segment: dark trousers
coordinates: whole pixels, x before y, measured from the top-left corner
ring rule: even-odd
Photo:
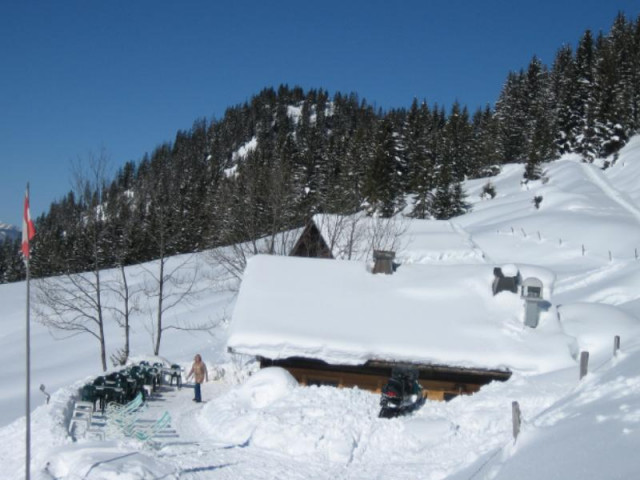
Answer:
[[[197,402],[201,402],[201,384],[199,383],[195,383],[194,388],[194,400]]]

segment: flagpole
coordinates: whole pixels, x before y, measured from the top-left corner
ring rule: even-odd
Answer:
[[[26,265],[27,305],[26,326],[26,406],[26,480],[30,480],[30,439],[30,375],[30,274],[29,261],[27,258]]]
[[[30,408],[30,280],[29,253],[28,250],[25,257],[26,265],[26,451],[25,474],[26,480],[30,480],[31,441]],[[26,197],[28,202],[29,194],[29,184],[27,183]],[[22,228],[26,228],[24,224]],[[28,243],[26,248],[29,248]]]

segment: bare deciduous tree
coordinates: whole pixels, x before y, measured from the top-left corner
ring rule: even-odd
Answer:
[[[209,331],[219,323],[211,320],[199,321],[190,321],[183,318],[175,321],[168,321],[166,317],[167,312],[178,306],[189,306],[194,298],[202,292],[198,289],[199,268],[197,254],[193,254],[180,257],[168,258],[164,256],[147,266],[142,266],[149,278],[145,286],[145,292],[148,298],[154,300],[155,306],[148,312],[153,319],[147,327],[152,337],[154,355],[159,355],[161,343],[164,332],[171,330]]]
[[[350,260],[364,260],[371,259],[373,250],[386,250],[397,251],[402,248],[402,238],[408,227],[408,220],[399,214],[388,218],[377,215],[367,216],[363,211],[349,216],[337,215],[316,215],[313,219],[335,258]]]
[[[82,235],[77,235],[74,239],[72,257],[65,259],[67,274],[60,276],[42,280],[36,283],[36,319],[51,328],[75,334],[85,333],[93,336],[98,340],[100,348],[100,357],[103,370],[107,370],[104,324],[103,285],[101,281],[101,269],[104,265],[105,240],[104,213],[102,197],[105,186],[108,157],[103,148],[98,155],[90,153],[86,159],[79,159],[72,166],[73,185],[81,206],[79,218],[75,219],[81,227]],[[91,272],[76,273],[75,256],[87,259],[91,266]]]
[[[100,285],[96,280],[94,272],[88,272],[55,277],[38,279],[35,284],[36,288],[35,296],[36,300],[34,310],[37,320],[51,329],[60,331],[70,336],[81,334],[88,334],[92,336],[99,342],[101,363],[104,371],[107,369],[106,358],[103,309],[98,291]]]
[[[330,250],[336,258],[351,260],[365,259],[366,255],[367,241],[366,243],[368,218],[363,212],[350,215],[318,215],[314,216],[313,220],[320,231]]]
[[[383,218],[378,216],[370,217],[363,212],[350,215],[318,214],[312,219],[335,258],[346,260],[371,260],[374,250],[389,250],[398,251],[403,247],[402,242],[403,236],[408,227],[408,220],[400,215],[388,218]],[[207,255],[211,265],[221,267],[227,274],[235,288],[238,286],[249,258],[258,254],[289,255],[303,229],[293,229],[263,238],[211,250]]]
[[[111,355],[111,359],[114,366],[125,365],[130,355],[130,332],[131,318],[132,314],[139,311],[138,294],[143,290],[140,288],[132,288],[129,284],[129,280],[124,265],[120,262],[116,279],[107,284],[106,288],[114,297],[115,301],[107,307],[111,311],[115,314],[115,320],[124,331],[124,346]]]
[[[295,229],[269,235],[268,237],[260,238],[245,242],[214,249],[207,252],[208,263],[214,267],[220,267],[227,275],[226,279],[217,278],[217,281],[226,285],[232,289],[236,289],[241,279],[247,263],[248,259],[259,254],[281,255],[285,256],[289,254],[299,234],[299,229]]]
[[[402,240],[409,226],[408,220],[400,213],[388,218],[376,215],[371,218],[367,226],[368,250],[367,248],[368,258],[371,258],[373,250],[381,250],[398,252],[403,247]]]
[[[123,330],[124,336],[123,346],[110,356],[114,366],[125,365],[130,355],[130,331],[132,314],[139,311],[138,298],[143,287],[130,286],[129,274],[125,266],[131,261],[134,225],[135,223],[133,213],[135,209],[132,199],[129,195],[109,191],[110,196],[106,198],[104,208],[109,221],[109,236],[111,240],[110,252],[117,269],[112,280],[106,287],[113,299],[109,304],[108,308],[114,315],[115,320]]]

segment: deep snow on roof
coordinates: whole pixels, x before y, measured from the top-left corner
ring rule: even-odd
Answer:
[[[332,364],[363,364],[371,359],[477,368],[493,368],[540,372],[574,364],[575,341],[561,331],[554,306],[542,313],[540,326],[534,330],[524,326],[524,301],[519,295],[508,292],[492,295],[493,265],[402,265],[394,275],[372,275],[364,263],[290,257],[258,256],[249,260],[234,312],[228,346],[236,352],[276,359],[297,356],[319,359]],[[554,276],[546,269],[518,264],[522,278],[533,276],[541,279],[545,285],[544,298],[549,299]]]

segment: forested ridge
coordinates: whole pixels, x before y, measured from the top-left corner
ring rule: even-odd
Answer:
[[[285,86],[267,88],[243,104],[229,108],[221,119],[197,120],[189,130],[179,131],[173,141],[160,145],[137,162],[128,162],[111,178],[106,178],[97,167],[78,183],[78,187],[51,205],[49,211],[35,220],[37,233],[32,246],[32,274],[39,277],[137,263],[165,256],[237,243],[303,225],[313,213],[351,213],[361,210],[387,217],[402,210],[416,218],[450,218],[466,211],[463,179],[492,176],[507,162],[526,163],[524,182],[541,178],[541,163],[574,151],[588,162],[615,154],[633,134],[640,133],[640,19],[630,20],[620,13],[608,33],[585,32],[574,47],[567,45],[560,47],[551,66],[533,57],[526,69],[509,73],[494,107],[488,106],[472,112],[458,102],[448,108],[415,99],[410,107],[382,111],[357,95]],[[25,278],[17,240],[0,242],[0,283]],[[91,164],[100,168],[102,157]]]

